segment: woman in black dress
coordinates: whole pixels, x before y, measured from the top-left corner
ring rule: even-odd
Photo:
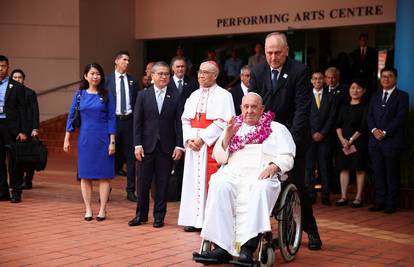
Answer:
[[[349,175],[350,171],[355,171],[357,180],[357,192],[354,200],[350,205],[355,208],[363,206],[362,199],[362,195],[365,179],[365,171],[367,167],[367,157],[368,159],[367,145],[368,139],[366,118],[368,109],[368,104],[363,102],[362,97],[365,92],[365,88],[361,81],[354,81],[349,88],[349,95],[351,100],[347,104],[343,104],[340,109],[338,114],[336,130],[338,138],[338,148],[336,161],[337,167],[340,171],[341,197],[336,203],[337,206],[343,206],[348,205],[347,192],[349,181]]]

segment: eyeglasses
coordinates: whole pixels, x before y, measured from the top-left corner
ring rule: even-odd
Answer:
[[[170,73],[166,72],[159,72],[154,74],[158,75],[159,77],[163,76],[168,77],[170,76]]]
[[[197,74],[198,72],[198,75],[205,75],[215,73],[211,71],[202,70],[198,70]]]

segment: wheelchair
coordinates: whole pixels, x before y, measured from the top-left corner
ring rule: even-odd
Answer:
[[[293,260],[301,245],[302,233],[302,217],[299,193],[295,185],[288,181],[287,174],[281,177],[278,177],[282,185],[281,193],[272,212],[271,217],[275,218],[278,226],[277,235],[273,233],[274,230],[272,226],[272,231],[268,232],[262,234],[259,244],[258,249],[255,254],[255,259],[253,264],[247,264],[235,260],[228,262],[238,266],[261,267],[269,267],[274,266],[275,260],[275,250],[279,249],[282,257],[285,262],[289,262]],[[210,241],[202,240],[200,250],[198,254],[200,254],[204,251],[210,251],[213,249],[213,245]],[[193,255],[193,260],[208,265],[208,263],[201,261],[199,261],[197,257]]]

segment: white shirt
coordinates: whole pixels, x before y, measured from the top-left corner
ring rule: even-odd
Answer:
[[[272,70],[273,71],[274,70],[277,70],[278,71],[277,80],[279,79],[281,72],[283,66],[279,67],[281,68],[275,69],[271,67],[270,68],[271,72],[271,76],[273,76]],[[273,77],[270,78],[273,79]]]
[[[319,98],[321,102],[322,100],[322,92],[323,90],[322,89],[318,92],[315,88],[313,88],[313,92],[315,99],[318,93],[319,93]]]
[[[388,101],[391,95],[395,89],[395,85],[394,87],[388,90],[383,90],[382,98],[381,99],[384,97],[384,93],[387,92],[388,93],[387,97],[386,102]]]
[[[126,101],[126,114],[123,115],[128,115],[132,113],[131,102],[129,91],[129,86],[127,77],[126,73],[122,74],[118,73],[120,72],[115,71],[115,76],[116,96],[116,115],[122,115],[121,108],[121,93],[120,88],[121,82],[120,75],[124,76],[123,80],[124,80],[125,89]]]
[[[248,89],[249,89],[246,85],[245,86],[243,82],[241,82],[241,87],[244,95],[245,95],[248,93]]]
[[[164,101],[167,88],[165,85],[165,87],[160,89],[161,88],[158,88],[154,83],[154,89],[155,93],[156,101],[158,101],[158,98],[160,91],[161,93],[162,104]]]
[[[175,75],[174,74],[173,79],[174,81],[177,88],[178,88],[179,84],[179,80],[183,81],[182,82],[182,86],[184,86],[184,77],[180,79],[181,78],[179,78]]]

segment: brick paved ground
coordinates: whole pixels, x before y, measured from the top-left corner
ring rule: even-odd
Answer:
[[[113,183],[113,190],[108,209],[108,220],[101,222],[94,221],[88,222],[83,220],[83,206],[79,186],[75,180],[75,166],[74,157],[59,154],[51,155],[47,171],[36,174],[33,189],[24,192],[22,203],[14,204],[7,202],[0,202],[0,266],[158,266],[200,266],[191,261],[191,252],[199,249],[200,237],[193,233],[185,233],[176,225],[179,203],[169,203],[165,227],[160,229],[152,228],[152,217],[149,224],[136,227],[128,227],[126,222],[134,216],[135,204],[126,200],[123,189],[126,178],[118,177]],[[369,213],[365,208],[359,209],[326,207],[316,204],[314,208],[324,244],[321,251],[314,252],[307,249],[307,238],[303,238],[303,245],[294,261],[288,264],[282,262],[279,251],[276,255],[276,265],[297,266],[414,266],[414,211],[403,211],[390,215],[379,213]],[[95,187],[94,198],[94,212],[98,211],[98,195]]]

